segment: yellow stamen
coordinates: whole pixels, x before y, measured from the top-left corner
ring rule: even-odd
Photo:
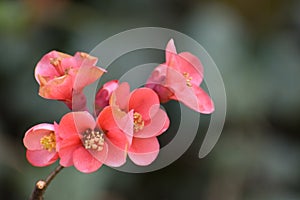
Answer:
[[[40,143],[42,145],[43,149],[48,150],[50,152],[54,149],[56,148],[56,140],[54,132],[49,133],[51,134],[45,136],[41,138]]]
[[[59,65],[60,65],[61,61],[61,59],[57,57],[55,58],[50,58],[50,64],[51,64],[56,67]]]
[[[184,76],[186,80],[186,84],[188,87],[192,87],[192,82],[191,84],[192,77],[189,76],[189,73],[185,72],[184,71],[183,76]]]
[[[103,133],[99,131],[95,131],[90,129],[88,129],[84,132],[83,137],[83,144],[86,149],[89,149],[98,151],[102,151],[103,150],[104,142],[104,135]]]
[[[65,69],[64,71],[61,65],[61,58],[57,57],[55,58],[50,58],[50,64],[52,64],[60,75],[64,75],[68,73],[67,72]]]
[[[135,111],[133,115],[134,123],[134,131],[137,132],[143,129],[144,127],[144,120],[142,119],[142,115],[140,113],[136,112]]]
[[[81,51],[80,56],[83,58],[88,58],[89,56],[89,54],[82,52]]]

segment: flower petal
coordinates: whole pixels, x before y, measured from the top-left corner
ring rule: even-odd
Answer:
[[[72,57],[68,57],[61,60],[60,65],[61,69],[60,67],[61,73],[62,73],[66,74],[71,72],[68,70],[72,69],[76,69],[77,64],[76,60],[75,58],[71,56]],[[74,70],[76,71],[78,70]]]
[[[58,159],[58,155],[57,152],[53,151],[50,152],[46,150],[37,150],[35,151],[27,150],[26,155],[28,161],[34,166],[42,167],[47,166],[53,163]]]
[[[146,87],[150,88],[154,91],[155,91],[159,98],[159,100],[161,103],[165,103],[169,101],[174,94],[170,89],[162,85],[158,84],[147,84]]]
[[[169,101],[171,95],[172,97],[173,93],[169,88],[165,87],[166,81],[167,71],[168,67],[164,64],[157,66],[153,71],[148,79],[146,84],[144,86],[150,88],[156,92],[158,96],[161,103],[164,103]]]
[[[157,95],[152,89],[148,88],[138,88],[131,93],[129,101],[129,110],[133,109],[135,113],[136,112],[137,112],[142,115],[143,120],[146,121],[150,119],[151,117],[151,115],[155,114],[158,110],[160,105],[158,96]],[[150,111],[151,109],[151,113]]]
[[[40,84],[40,80],[38,76],[49,77],[47,78],[52,78],[56,76],[60,76],[60,75],[51,63],[51,59],[60,58],[66,58],[71,57],[70,55],[66,54],[56,51],[51,51],[42,57],[42,58],[37,64],[35,70],[35,77],[36,81]]]
[[[104,72],[106,72],[106,70],[96,66],[95,65],[99,59],[88,54],[83,52],[77,52],[74,56],[74,60],[76,60],[76,67],[78,71],[77,75],[75,76],[73,88],[80,91],[86,86],[94,82],[99,78],[101,77]]]
[[[159,151],[159,145],[158,141],[156,137],[151,137],[153,138],[148,138],[144,139],[140,138],[134,138],[131,146],[129,149],[128,154],[131,160],[136,164],[141,166],[145,166],[150,164],[157,158]]]
[[[70,112],[63,116],[59,124],[58,133],[59,137],[63,138],[67,138],[76,135],[81,134],[84,132],[88,129],[94,129],[96,125],[96,123],[93,117],[86,111],[81,111],[79,112]]]
[[[149,123],[145,125],[143,129],[135,133],[134,132],[134,137],[141,138],[147,138],[157,136],[161,134],[166,131],[169,126],[169,120],[167,115],[166,112],[161,109],[159,109],[152,117],[149,121]]]
[[[204,114],[208,114],[213,112],[214,110],[214,104],[211,98],[202,88],[194,86],[193,88],[198,100],[198,108],[200,109],[197,111]]]
[[[109,91],[106,90],[102,88],[97,92],[95,100],[95,107],[96,113],[100,111],[105,107],[109,105],[109,97],[110,99]]]
[[[97,119],[97,123],[102,130],[104,131],[108,131],[113,129],[117,127],[117,125],[113,117],[112,110],[111,106],[107,106],[109,107],[105,107],[100,113]]]
[[[94,82],[99,78],[101,77],[104,72],[106,72],[105,70],[99,67],[95,66],[83,66],[79,68],[76,78],[75,77],[73,88],[76,90],[82,90],[85,86],[89,85]]]
[[[166,65],[174,69],[183,74],[184,73],[188,74],[188,76],[192,78],[191,81],[192,84],[198,85],[202,82],[203,78],[203,68],[202,64],[198,58],[192,54],[188,52],[184,52],[177,54],[173,38],[168,43],[166,49]]]
[[[179,54],[178,55],[178,60],[177,58],[178,64],[177,62],[179,70],[182,73],[188,73],[189,77],[191,77],[191,83],[194,85],[199,86],[203,79],[203,67],[201,62],[197,57],[192,54],[188,52],[183,52]]]
[[[172,39],[170,39],[166,47],[166,56],[165,60],[166,58],[166,63],[169,63],[171,60],[173,56],[177,54],[176,48],[174,42],[174,40]]]
[[[73,165],[73,152],[77,149],[81,147],[82,147],[82,143],[80,139],[77,135],[72,135],[74,136],[71,136],[66,139],[58,140],[57,143],[57,148],[60,159],[60,164],[65,167],[68,167]]]
[[[26,132],[24,137],[23,142],[25,146],[28,150],[42,150],[43,148],[40,142],[43,137],[50,134],[50,133],[54,131],[54,127],[53,124],[44,123],[33,126],[32,128],[31,128]]]
[[[164,64],[160,64],[162,65],[157,66],[152,72],[150,76],[147,81],[146,85],[149,84],[159,84],[164,85],[165,80],[167,73],[167,66]]]
[[[85,94],[81,91],[77,91],[73,90],[72,95],[72,96],[71,100],[67,99],[68,100],[63,101],[68,107],[70,110],[75,111],[86,111],[87,109],[86,102],[86,98]]]
[[[97,151],[90,149],[85,150],[91,154],[89,155],[91,155],[97,160],[102,163],[104,163],[107,157],[108,151],[108,147],[107,143],[104,143],[103,148],[101,151]]]
[[[71,76],[67,75],[63,75],[63,76],[58,77],[50,80],[46,83],[40,86],[39,93],[40,96],[44,98],[50,99],[61,100],[71,99],[72,94],[72,90],[73,80]]]
[[[75,67],[79,68],[83,66],[92,66],[96,65],[96,64],[98,60],[98,58],[90,55],[86,53],[82,52],[76,52],[74,56],[74,57],[77,62],[77,66]]]
[[[133,112],[126,113],[122,111],[119,111],[111,106],[109,106],[104,108],[101,112],[98,117],[97,122],[99,126],[103,131],[108,132],[113,131],[111,132],[117,131],[119,130],[123,132],[127,138],[127,142],[128,141],[130,145],[132,140],[133,134]]]
[[[126,162],[127,153],[128,143],[127,138],[124,133],[119,130],[116,129],[111,131],[106,134],[105,142],[107,143],[108,147],[108,154],[106,159],[104,163],[109,166],[114,167],[118,167],[122,165]]]
[[[120,109],[124,111],[128,111],[128,102],[130,94],[130,87],[128,83],[126,82],[124,82],[119,85],[119,86],[112,94],[110,101],[110,105],[114,107],[118,107]]]
[[[80,171],[84,173],[90,173],[94,172],[99,169],[102,165],[102,162],[99,161],[92,156],[87,150],[82,147],[75,150],[73,154],[73,159],[74,167]]]
[[[186,80],[185,79],[180,73],[175,70],[171,68],[168,68],[168,72],[167,81],[166,87],[171,88],[169,89],[173,91],[173,96],[170,97],[171,99],[180,101],[192,109],[199,111],[199,109],[198,100],[196,95],[194,89],[186,84]]]
[[[95,111],[97,115],[104,107],[109,105],[109,100],[112,94],[116,89],[118,86],[118,80],[113,80],[109,81],[102,86],[97,93],[95,99]]]

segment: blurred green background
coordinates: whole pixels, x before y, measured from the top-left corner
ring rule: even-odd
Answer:
[[[24,147],[22,143],[23,136],[27,129],[37,123],[58,121],[68,110],[61,103],[40,98],[37,93],[38,86],[34,79],[33,72],[35,65],[44,54],[54,49],[72,54],[78,51],[91,51],[98,43],[111,36],[127,29],[148,26],[165,27],[185,33],[199,42],[205,48],[215,61],[223,77],[228,98],[228,109],[225,127],[220,139],[211,153],[203,159],[198,159],[198,153],[210,116],[204,116],[196,139],[187,152],[178,160],[171,165],[159,171],[143,174],[127,174],[105,167],[95,173],[87,175],[76,171],[73,167],[63,170],[46,191],[45,200],[64,199],[80,200],[85,199],[117,200],[144,199],[178,200],[185,199],[218,200],[300,200],[300,149],[299,145],[300,99],[300,3],[296,0],[253,0],[249,1],[235,0],[184,0],[125,0],[85,0],[81,1],[61,0],[38,0],[8,1],[0,0],[0,7],[0,132],[0,199],[26,199],[32,191],[35,181],[46,176],[55,167],[38,168],[32,167],[26,160]]]

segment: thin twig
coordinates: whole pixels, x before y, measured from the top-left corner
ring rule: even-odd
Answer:
[[[47,187],[51,182],[54,178],[64,167],[59,165],[50,173],[46,179],[47,180],[41,180],[37,181],[37,182],[33,191],[29,199],[30,200],[43,200],[44,198],[43,196]]]

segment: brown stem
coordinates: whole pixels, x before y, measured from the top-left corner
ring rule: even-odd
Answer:
[[[30,200],[43,200],[44,198],[43,196],[47,187],[51,182],[54,178],[64,167],[59,165],[59,166],[56,167],[55,170],[50,173],[46,179],[47,180],[41,180],[37,181],[37,182],[33,191],[29,199]]]

